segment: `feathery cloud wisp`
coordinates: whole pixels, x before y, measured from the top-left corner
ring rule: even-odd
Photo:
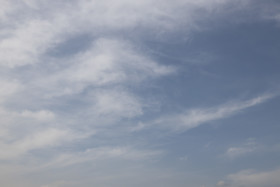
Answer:
[[[179,114],[164,116],[158,119],[154,122],[151,124],[162,126],[163,128],[167,128],[172,129],[176,131],[183,131],[191,129],[203,124],[216,120],[223,119],[229,117],[238,113],[246,109],[257,105],[267,101],[268,100],[274,97],[274,95],[272,94],[266,94],[255,98],[244,101],[231,102],[215,107],[204,108],[194,109],[187,110],[186,112]]]

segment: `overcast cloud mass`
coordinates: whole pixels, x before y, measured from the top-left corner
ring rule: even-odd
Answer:
[[[95,0],[0,0],[0,182],[0,186],[12,187],[170,187],[280,187],[280,162],[280,96],[280,2],[275,0]]]

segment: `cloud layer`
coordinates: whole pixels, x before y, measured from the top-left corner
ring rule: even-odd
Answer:
[[[161,55],[152,52],[157,45],[171,51],[178,51],[185,55],[189,52],[179,45],[192,45],[193,34],[214,30],[214,25],[247,22],[252,18],[241,19],[238,13],[248,10],[255,20],[279,22],[278,8],[271,2],[264,6],[262,0],[255,4],[251,1],[207,0],[161,0],[144,0],[140,1],[118,0],[89,0],[72,1],[0,0],[0,116],[0,163],[1,185],[6,186],[75,186],[82,184],[89,187],[92,182],[89,174],[81,175],[79,171],[87,171],[93,173],[99,186],[112,186],[113,181],[119,181],[115,186],[131,186],[130,180],[123,183],[123,178],[132,177],[141,184],[141,173],[148,178],[149,184],[170,186],[171,182],[156,183],[155,178],[165,181],[169,179],[180,179],[179,187],[184,185],[184,178],[175,176],[176,172],[164,171],[165,164],[158,166],[162,157],[168,158],[171,154],[171,148],[164,148],[157,138],[159,136],[179,134],[208,123],[232,117],[277,97],[272,91],[253,93],[244,100],[236,96],[227,97],[226,102],[209,105],[205,103],[204,107],[189,106],[176,107],[166,114],[165,110],[166,104],[172,106],[170,95],[158,89],[167,85],[168,80],[183,80],[187,68],[191,75],[193,66],[198,66],[202,70],[205,65],[190,57],[185,61],[192,63],[180,64],[172,58],[163,59]],[[229,175],[228,180],[233,184],[252,186],[256,184],[252,178],[263,178],[262,185],[270,179],[274,185],[278,182],[275,177],[278,171],[267,173],[255,173],[250,171]],[[252,151],[251,144],[229,148],[224,155],[234,158]],[[122,168],[118,176],[109,178],[118,166]],[[176,85],[178,81],[172,84],[182,91],[186,85]],[[214,61],[208,55],[203,56],[203,61]],[[221,181],[218,185],[223,186],[227,182]],[[61,178],[55,176],[59,173],[63,173]],[[16,182],[13,177],[23,182]],[[36,174],[40,176],[37,181]],[[167,98],[164,103],[162,98]],[[157,171],[153,175],[151,171]]]

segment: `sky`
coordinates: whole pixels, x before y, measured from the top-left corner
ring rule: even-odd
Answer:
[[[103,0],[0,0],[0,182],[0,186],[17,187],[144,187],[280,187],[280,182],[280,52],[280,2],[275,0]]]

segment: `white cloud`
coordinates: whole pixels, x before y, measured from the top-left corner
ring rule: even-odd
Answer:
[[[187,110],[187,111],[181,114],[179,114],[171,115],[160,118],[151,124],[161,126],[165,128],[169,128],[175,130],[181,131],[182,130],[187,130],[212,121],[221,119],[229,117],[238,113],[246,109],[262,103],[272,98],[275,95],[268,94],[266,94],[249,100],[243,101],[232,102],[228,103],[215,107],[203,108]]]
[[[1,38],[0,48],[1,52],[0,62],[1,61],[0,65],[12,68],[14,67],[26,65],[35,63],[40,60],[40,55],[42,55],[46,49],[50,47],[54,43],[56,42],[55,37],[59,31],[59,26],[62,27],[63,25],[51,23],[50,21],[46,20],[34,19],[36,20],[29,20],[19,25],[15,25],[16,29],[9,29],[5,30],[6,33],[9,33],[4,35],[9,37]]]
[[[11,127],[15,125],[19,127],[20,127],[20,125],[28,123],[37,123],[39,124],[43,122],[49,122],[55,119],[55,115],[52,111],[46,110],[32,111],[28,110],[24,110],[20,112],[6,109],[7,108],[0,107],[0,118],[2,122],[2,127],[7,126],[7,127],[10,126]]]
[[[59,67],[59,72],[55,69],[53,74],[49,74],[42,77],[29,83],[31,87],[37,87],[39,92],[45,97],[56,97],[66,95],[78,94],[88,87],[92,86],[100,88],[106,86],[114,87],[115,86],[126,86],[126,84],[135,84],[140,82],[149,78],[154,78],[170,74],[176,71],[174,67],[162,65],[152,60],[150,57],[140,53],[131,45],[127,42],[122,40],[107,39],[103,38],[95,41],[90,48],[83,52],[78,54],[70,59],[66,59],[68,61],[66,66]],[[61,59],[57,59],[56,64],[66,64],[65,59]]]
[[[79,152],[67,154],[62,154],[57,157],[50,162],[45,165],[45,167],[57,167],[66,166],[88,162],[94,163],[103,161],[116,159],[133,160],[137,161],[138,160],[149,160],[158,157],[158,156],[163,154],[163,151],[155,150],[139,150],[134,148],[128,147],[100,147],[96,148],[90,148],[83,152]]]
[[[107,89],[92,94],[93,100],[94,106],[93,104],[92,110],[93,114],[101,117],[116,117],[120,118],[125,117],[131,118],[142,114],[143,113],[142,108],[142,104],[132,95],[123,91],[105,90]]]
[[[26,158],[26,155],[30,153],[30,151],[35,150],[41,150],[46,149],[64,144],[68,144],[75,140],[80,139],[86,138],[94,133],[93,130],[81,133],[65,126],[65,124],[62,125],[58,124],[57,118],[55,114],[51,111],[47,110],[43,110],[35,111],[25,110],[18,112],[12,110],[8,110],[4,108],[0,108],[0,117],[1,121],[0,134],[0,148],[6,151],[2,151],[0,155],[0,160],[20,160]]]
[[[196,2],[188,0],[176,0],[170,3],[170,1],[164,0],[159,3],[157,0],[130,1],[124,0],[118,0],[116,1],[106,0],[101,2],[99,1],[81,1],[78,7],[80,8],[81,12],[80,16],[84,19],[87,25],[91,25],[95,27],[100,27],[105,28],[111,30],[121,30],[136,27],[140,25],[145,28],[158,31],[162,30],[164,31],[168,30],[170,31],[179,28],[181,24],[187,24],[187,26],[191,27],[195,24],[193,20],[197,18],[192,15],[196,9],[202,8],[208,10],[212,10],[216,6],[218,6],[225,1],[209,0],[211,1],[196,1]],[[92,15],[91,17],[88,15]]]
[[[0,91],[0,104],[5,101],[12,95],[19,91],[22,87],[19,82],[14,80],[10,81],[2,79],[2,81],[0,78],[0,86],[1,84]]]
[[[206,14],[211,14],[212,11],[228,2],[219,0],[202,1],[178,0],[171,2],[167,0],[159,2],[155,0],[132,1],[122,0],[113,1],[109,0],[101,1],[89,1],[83,0],[66,4],[62,1],[55,2],[44,1],[40,2],[28,0],[24,1],[15,1],[3,2],[3,8],[1,8],[0,16],[4,19],[8,20],[0,36],[0,50],[2,51],[0,59],[0,65],[12,68],[15,67],[41,62],[47,50],[55,46],[69,36],[79,33],[92,33],[92,36],[99,38],[104,34],[108,34],[132,29],[140,35],[142,29],[152,33],[157,36],[173,30],[183,27],[189,30],[200,27],[196,23],[202,16],[195,11],[200,9],[204,9]],[[137,28],[141,26],[139,33]],[[18,16],[17,13],[25,16]]]
[[[6,151],[2,151],[0,155],[0,160],[21,161],[28,158],[35,158],[37,157],[30,152],[36,150],[47,150],[47,149],[63,145],[70,144],[76,141],[85,139],[94,134],[94,132],[85,132],[83,133],[67,129],[50,128],[46,127],[48,128],[38,130],[34,130],[30,133],[26,134],[22,137],[16,137],[12,140],[7,140],[9,141],[2,140],[0,144],[0,148]]]
[[[42,128],[43,127],[47,124],[52,124],[55,118],[55,114],[52,112],[47,110],[43,110],[35,111],[24,110],[20,112],[6,109],[7,108],[0,107],[0,115],[1,125],[0,129],[1,133],[0,134],[0,140],[9,142],[17,140],[23,136],[27,134],[32,133],[34,129]]]
[[[245,170],[234,174],[228,175],[227,179],[230,187],[255,187],[264,187],[262,186],[271,187],[276,187],[280,185],[280,180],[279,178],[280,174],[280,170],[263,171]]]
[[[123,0],[111,1],[113,0],[106,0],[101,2],[96,0],[90,1],[83,0],[66,4],[62,1],[53,2],[45,1],[40,2],[36,1],[27,0],[23,1],[1,1],[1,7],[0,18],[8,21],[4,23],[5,28],[1,31],[0,38],[0,50],[2,51],[0,59],[0,65],[13,68],[14,67],[26,65],[41,62],[47,50],[55,46],[72,35],[79,33],[91,33],[95,38],[99,38],[106,34],[115,33],[132,29],[139,34],[144,30],[153,33],[154,36],[164,38],[165,33],[183,28],[187,30],[197,29],[201,27],[198,23],[200,20],[217,12],[223,12],[223,7],[232,1],[225,0],[202,0],[198,1],[184,0],[176,0],[171,2],[167,0],[161,1],[160,3],[156,0],[131,1]],[[247,1],[238,1],[238,5],[245,7]],[[203,10],[205,15],[199,14],[198,10]],[[24,16],[17,16],[18,11]]]
[[[55,117],[54,113],[53,113],[50,111],[43,110],[35,112],[29,111],[30,110],[27,110],[23,111],[20,115],[27,118],[31,118],[41,121],[46,121],[53,120]]]
[[[230,0],[201,0],[197,1],[189,0],[144,0],[140,1],[118,0],[91,1],[85,0],[64,2],[64,0],[50,1],[22,0],[0,0],[1,5],[0,12],[0,49],[1,53],[0,60],[1,73],[0,84],[0,118],[1,122],[0,133],[0,146],[1,150],[0,159],[15,162],[19,160],[32,160],[28,165],[37,159],[37,155],[33,154],[33,150],[49,153],[42,156],[40,165],[45,165],[52,156],[61,155],[52,162],[58,165],[69,165],[105,159],[109,160],[115,158],[134,160],[154,158],[163,153],[159,151],[138,149],[134,147],[124,147],[120,145],[112,148],[108,145],[98,148],[91,148],[88,138],[95,131],[97,125],[99,136],[91,142],[113,142],[106,133],[108,131],[116,136],[124,136],[119,129],[125,123],[149,112],[149,101],[132,90],[163,76],[169,75],[176,72],[176,67],[161,63],[136,44],[139,38],[144,37],[165,40],[171,32],[182,31],[187,34],[192,30],[201,28],[200,21],[206,17],[210,17],[217,12],[222,11],[223,5],[227,4]],[[181,114],[168,116],[157,120],[154,124],[174,129],[187,130],[208,122],[228,117],[248,108],[266,101],[271,96],[263,96],[252,100],[222,105],[217,107],[188,110]],[[63,47],[72,37],[90,35],[87,47],[68,53]],[[61,146],[72,146],[69,154],[63,154],[61,150],[54,153],[48,150]],[[139,126],[130,128],[130,133],[148,127],[143,123],[138,122]],[[239,154],[246,151],[238,147],[229,149],[229,154]],[[67,53],[57,57],[52,51]],[[68,185],[62,182],[52,184],[58,186]],[[85,152],[80,151],[84,145]],[[123,143],[130,145],[130,141]],[[123,144],[121,141],[114,144]]]
[[[0,1],[1,3],[0,16],[0,20],[2,21],[6,18],[8,13],[11,11],[12,11],[12,9],[11,2],[9,1],[2,0]]]
[[[217,187],[226,187],[226,185],[227,185],[225,181],[220,181],[217,183]]]
[[[256,140],[250,139],[248,140],[247,141],[247,142],[240,146],[231,147],[230,146],[227,150],[225,154],[225,156],[231,159],[237,158],[248,154],[253,152],[257,151],[258,147],[259,147],[255,141]]]
[[[254,148],[246,147],[231,147],[227,150],[226,154],[228,157],[233,158],[238,157],[245,154],[250,153],[254,151]]]
[[[69,138],[69,133],[65,131],[56,129],[47,129],[41,132],[37,132],[33,135],[29,135],[26,137],[17,141],[10,143],[5,143],[1,142],[0,146],[2,150],[6,150],[2,151],[0,155],[0,159],[9,159],[21,156],[21,155],[26,153],[31,150],[40,148],[44,148],[44,147],[56,145],[61,143],[61,140]]]

